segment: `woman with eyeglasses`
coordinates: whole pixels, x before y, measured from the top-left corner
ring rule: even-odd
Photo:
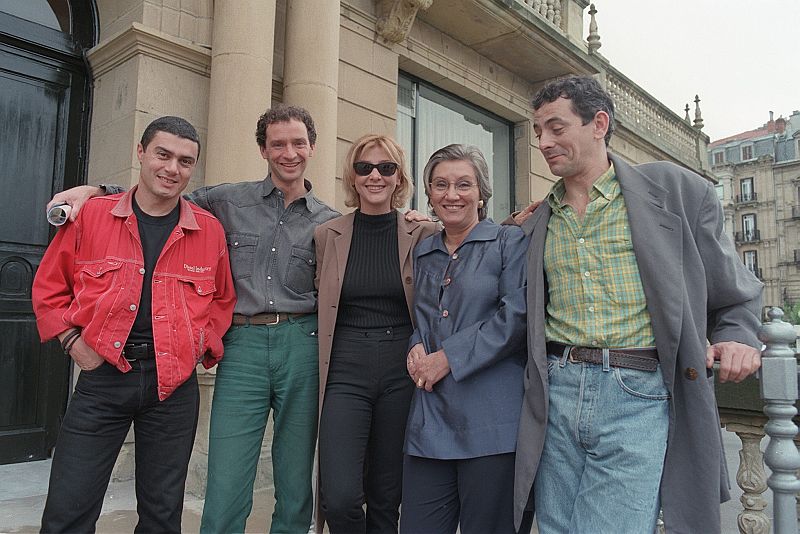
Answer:
[[[406,432],[400,532],[409,534],[430,533],[455,533],[459,527],[462,534],[515,533],[513,511],[514,466],[518,423],[523,397],[523,378],[526,359],[526,279],[525,268],[528,239],[518,226],[502,226],[487,218],[486,203],[492,195],[486,159],[475,146],[451,145],[434,152],[422,173],[429,202],[444,230],[421,241],[414,252],[415,328],[407,358],[407,369],[417,388],[412,401]],[[522,532],[529,531],[532,517],[525,517]]]
[[[410,222],[396,209],[405,205],[413,189],[402,148],[390,137],[372,134],[358,139],[348,151],[342,176],[347,206],[357,208],[354,212],[320,225],[315,232],[317,265],[320,371],[319,479],[320,506],[317,527],[320,531],[325,520],[332,534],[345,533],[397,532],[402,482],[403,442],[409,404],[415,387],[407,375],[405,358],[412,329],[411,307],[413,302],[412,251],[417,242],[438,230],[433,222]]]

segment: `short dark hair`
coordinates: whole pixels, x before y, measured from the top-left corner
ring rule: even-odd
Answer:
[[[154,120],[147,126],[142,135],[140,143],[145,150],[153,138],[159,132],[164,132],[195,142],[197,145],[199,156],[201,145],[198,133],[194,127],[186,120],[180,117],[174,116],[164,116]]]
[[[543,104],[553,102],[559,98],[564,98],[570,100],[574,112],[580,117],[584,126],[592,121],[599,110],[607,113],[609,117],[608,129],[605,135],[605,143],[607,147],[615,128],[614,109],[614,104],[611,97],[593,77],[587,76],[570,75],[550,82],[540,89],[533,98],[532,104],[534,110],[538,110]]]
[[[315,145],[317,135],[312,117],[306,109],[297,106],[279,105],[269,109],[259,117],[255,136],[259,147],[266,148],[266,131],[268,126],[275,123],[288,122],[293,119],[302,122],[306,128],[310,145]]]

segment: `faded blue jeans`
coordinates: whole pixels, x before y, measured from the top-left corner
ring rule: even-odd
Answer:
[[[604,364],[570,363],[564,355],[548,355],[549,407],[547,433],[534,487],[536,519],[541,534],[580,534],[591,533],[638,534],[654,532],[659,506],[659,490],[668,435],[669,397],[660,368],[654,372],[609,367],[607,353]]]

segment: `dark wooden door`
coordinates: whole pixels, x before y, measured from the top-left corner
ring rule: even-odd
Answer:
[[[68,397],[70,365],[55,341],[42,345],[39,340],[31,303],[31,284],[42,256],[54,232],[45,220],[45,207],[54,192],[81,182],[83,177],[87,100],[86,71],[76,46],[69,36],[0,11],[0,464],[47,458],[53,446]]]

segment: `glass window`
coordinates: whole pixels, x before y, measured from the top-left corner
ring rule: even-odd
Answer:
[[[751,201],[755,199],[753,187],[753,177],[749,178],[745,178],[740,181],[740,202],[747,202]]]
[[[742,161],[753,159],[753,145],[746,145],[741,147],[741,157]]]
[[[401,75],[398,84],[398,105],[397,138],[409,156],[415,183],[415,194],[410,207],[427,212],[427,198],[420,178],[429,157],[435,150],[452,143],[463,143],[477,146],[487,159],[493,191],[493,195],[487,205],[489,217],[503,219],[512,211],[513,201],[511,151],[512,133],[511,124],[488,112],[477,108],[462,100],[433,87]]]
[[[744,262],[746,266],[750,271],[755,273],[757,272],[758,264],[757,251],[745,251],[743,254]]]
[[[0,0],[0,11],[65,33],[71,33],[70,14],[70,7],[67,0]]]
[[[714,152],[713,157],[714,165],[719,165],[723,164],[725,160],[724,155],[724,151],[716,151],[718,152]]]
[[[716,195],[720,201],[724,200],[724,186],[720,184],[719,184],[715,186]]]

